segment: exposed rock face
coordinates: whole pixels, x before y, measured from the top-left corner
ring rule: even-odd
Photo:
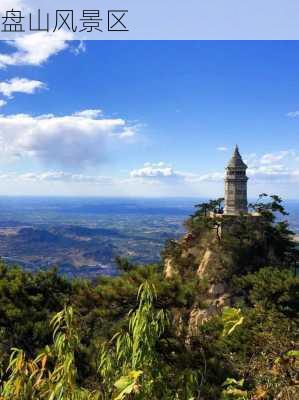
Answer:
[[[198,332],[199,327],[206,322],[211,318],[220,313],[224,306],[231,306],[231,301],[230,294],[226,290],[225,286],[221,284],[211,285],[211,286],[208,292],[208,296],[206,300],[206,308],[200,308],[196,306],[191,310],[189,319],[188,328],[188,337],[196,336]]]
[[[195,257],[195,259],[201,258],[202,254],[202,249],[199,247],[193,246],[195,247],[191,247],[184,251],[183,256],[188,257],[186,256],[191,255]]]
[[[224,294],[226,291],[225,285],[221,283],[217,283],[219,284],[212,284],[210,287],[208,292],[212,297],[216,297]]]
[[[174,263],[172,259],[171,258],[167,258],[165,261],[164,271],[165,277],[166,279],[170,279],[177,275],[177,271],[174,265]]]
[[[181,246],[181,256],[180,260],[188,260],[189,256],[194,260],[194,264],[198,266],[194,273],[200,280],[205,280],[207,284],[206,294],[204,300],[204,306],[194,305],[190,312],[188,324],[188,337],[190,338],[196,334],[200,326],[221,311],[224,306],[229,306],[231,302],[228,285],[223,281],[221,281],[221,272],[223,269],[223,263],[221,259],[221,252],[217,236],[215,231],[211,231],[208,235],[202,235],[201,237],[195,238],[191,241],[187,234],[178,244]],[[176,261],[170,256],[165,259],[164,273],[166,279],[170,279],[179,274],[181,270],[179,266],[176,266]]]
[[[196,336],[198,334],[198,330],[199,326],[208,321],[211,316],[215,315],[216,311],[217,310],[213,307],[209,307],[205,309],[201,309],[196,307],[191,310],[190,315],[188,327],[188,337]]]
[[[205,274],[209,266],[211,266],[211,265],[213,254],[210,248],[207,248],[203,256],[198,268],[197,273],[200,278],[204,277]]]

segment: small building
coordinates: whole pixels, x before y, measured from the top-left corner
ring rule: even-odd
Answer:
[[[225,183],[225,191],[224,210],[224,214],[231,215],[240,215],[240,213],[248,213],[247,190],[247,182],[248,178],[246,174],[247,165],[243,161],[241,156],[239,152],[238,146],[236,146],[233,154],[226,168]]]

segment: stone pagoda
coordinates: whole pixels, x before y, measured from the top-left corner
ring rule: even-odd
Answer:
[[[247,182],[248,178],[246,174],[247,165],[243,161],[241,156],[239,152],[238,146],[236,146],[233,155],[226,168],[225,183],[225,195],[224,214],[233,215],[238,215],[241,213],[248,213],[247,194]]]

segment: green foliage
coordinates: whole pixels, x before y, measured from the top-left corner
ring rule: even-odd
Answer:
[[[244,318],[241,314],[241,309],[237,309],[228,307],[223,308],[222,316],[222,320],[224,328],[223,329],[223,334],[221,334],[225,337],[231,335],[237,327],[238,326],[242,324],[244,320]]]
[[[181,400],[280,399],[285,400],[298,398],[298,310],[299,278],[294,276],[291,266],[296,254],[290,231],[286,222],[281,220],[286,214],[279,197],[262,195],[252,208],[258,215],[249,218],[246,214],[235,217],[222,215],[222,199],[199,205],[195,213],[187,222],[189,233],[184,240],[168,242],[163,253],[165,260],[169,257],[175,261],[178,272],[170,279],[165,279],[161,265],[135,266],[128,260],[119,258],[120,275],[116,277],[101,277],[93,282],[86,280],[65,281],[54,271],[32,274],[0,265],[0,310],[1,400],[149,400]],[[211,277],[217,282],[222,282],[228,287],[232,308],[215,308],[215,314],[193,331],[197,316],[215,306],[208,302]],[[197,277],[198,259],[188,255],[188,246],[201,246],[204,250],[209,244],[222,268],[215,264],[203,278]],[[52,342],[50,329],[54,330]]]
[[[286,392],[289,392],[289,397],[296,386],[296,375],[295,360],[297,359],[288,356],[289,351],[296,351],[296,344],[298,341],[298,322],[291,320],[274,310],[263,310],[258,307],[254,308],[244,308],[242,312],[244,316],[244,323],[230,336],[229,341],[225,337],[217,343],[216,348],[220,350],[227,363],[231,363],[232,369],[229,375],[236,379],[245,378],[244,387],[253,398],[259,394],[265,393],[263,398],[269,399],[276,398],[288,399]]]
[[[119,271],[122,272],[128,272],[133,269],[137,267],[133,263],[132,264],[128,258],[124,257],[117,256],[115,259],[116,265]]]
[[[266,268],[261,268],[258,272],[249,274],[235,279],[235,287],[237,288],[237,292],[241,293],[245,292],[247,301],[253,307],[259,306],[269,310],[274,308],[283,313],[291,317],[298,317],[299,303],[299,277],[294,275],[291,270],[270,267]]]
[[[290,265],[290,260],[296,258],[296,253],[295,244],[293,240],[293,233],[289,228],[287,221],[281,221],[278,217],[285,216],[286,213],[281,200],[278,196],[270,196],[266,202],[267,195],[263,194],[255,204],[250,205],[253,215],[240,215],[239,217],[229,216],[225,216],[222,226],[221,248],[224,254],[230,254],[230,265],[225,266],[228,277],[234,274],[243,275],[248,272],[255,272],[263,266],[268,265],[278,267]]]
[[[113,385],[116,387],[118,394],[114,399],[115,400],[123,400],[126,396],[127,395],[132,394],[137,391],[138,391],[138,379],[143,372],[141,371],[130,371],[127,376],[123,376]]]
[[[177,241],[173,240],[170,240],[166,241],[164,248],[162,252],[162,256],[163,260],[166,260],[170,255],[176,262],[179,258],[180,259],[182,253],[182,249],[180,245]]]
[[[293,233],[289,228],[287,221],[280,219],[287,215],[280,198],[276,195],[268,196],[262,193],[259,197],[256,203],[249,205],[251,214],[242,214],[238,216],[222,215],[222,199],[215,200],[197,205],[197,210],[189,219],[186,223],[187,228],[193,237],[199,238],[201,242],[214,243],[214,251],[218,248],[224,273],[223,278],[228,278],[234,274],[242,275],[247,272],[253,272],[266,265],[277,266],[288,266],[295,260],[297,253],[293,239]],[[217,237],[217,242],[213,241]]]
[[[270,222],[274,222],[275,218],[275,213],[278,213],[284,216],[288,215],[288,213],[287,213],[282,205],[282,200],[279,196],[275,195],[271,195],[269,196],[265,193],[263,193],[259,195],[258,200],[254,203],[250,203],[248,207],[264,217]],[[266,203],[261,200],[266,199],[268,198],[271,200]]]
[[[156,398],[157,394],[162,392],[159,383],[163,378],[163,369],[159,363],[159,354],[157,353],[156,346],[167,325],[169,324],[167,314],[162,310],[156,311],[154,305],[155,293],[155,289],[146,282],[140,286],[138,294],[139,305],[136,311],[130,313],[128,331],[118,332],[109,344],[105,343],[102,348],[99,369],[104,384],[103,393],[107,398],[123,399],[125,394],[132,393],[138,394],[137,398],[145,398],[150,394]],[[111,384],[113,379],[117,380],[115,386],[116,390]]]
[[[200,235],[204,235],[205,233],[214,229],[219,236],[219,229],[222,221],[221,214],[223,214],[223,206],[224,198],[219,198],[215,200],[211,200],[207,203],[202,203],[195,205],[196,211],[185,223],[186,228],[193,234],[197,236]]]
[[[67,307],[55,315],[51,322],[53,330],[53,346],[48,347],[33,360],[27,360],[25,354],[22,350],[15,349],[12,353],[7,371],[8,376],[2,385],[1,395],[3,400],[45,400],[103,400],[110,399],[119,400],[130,399],[143,400],[150,399],[157,400],[162,398],[167,399],[189,400],[197,398],[200,392],[200,372],[193,368],[186,369],[180,374],[160,353],[159,343],[165,341],[165,334],[170,324],[168,313],[164,310],[155,308],[156,292],[153,286],[146,282],[140,286],[138,293],[138,308],[130,312],[127,330],[119,331],[110,341],[103,344],[101,349],[98,370],[100,377],[100,382],[98,390],[89,390],[79,385],[76,361],[76,354],[81,344],[78,332],[76,318],[72,307]],[[239,311],[227,309],[223,318],[224,328],[229,334],[233,332],[237,326],[241,324]]]
[[[48,343],[51,337],[48,327],[50,320],[54,313],[61,309],[68,300],[72,291],[72,287],[71,283],[59,276],[55,270],[51,270],[47,272],[29,273],[24,271],[19,268],[10,268],[1,263],[0,268],[0,326],[1,330],[0,341],[0,355],[5,358],[8,354],[11,347],[21,347],[32,355],[36,349],[40,349]]]
[[[203,216],[207,217],[210,212],[219,214],[223,213],[223,208],[224,198],[219,198],[215,200],[211,200],[207,203],[202,203],[195,205],[195,206],[197,210],[195,214],[191,217]]]
[[[249,399],[248,394],[246,390],[243,390],[244,383],[244,379],[238,380],[231,378],[227,378],[223,385],[226,388],[222,391],[221,400],[235,400],[233,399],[240,400],[245,400]]]
[[[136,307],[129,313],[127,323],[115,334],[111,340],[102,344],[98,368],[100,377],[96,378],[92,386],[82,387],[77,365],[83,338],[79,338],[79,330],[78,320],[72,308],[67,307],[53,318],[52,322],[54,345],[47,348],[34,359],[27,359],[23,350],[13,350],[2,391],[3,399],[31,400],[40,399],[99,399],[103,400],[118,399],[186,399],[196,398],[201,395],[203,399],[248,399],[260,392],[270,396],[285,392],[292,393],[293,389],[292,383],[298,359],[296,349],[289,347],[290,343],[295,343],[295,337],[289,334],[296,331],[287,318],[275,313],[271,307],[264,307],[262,295],[264,288],[262,281],[279,273],[280,282],[286,281],[287,272],[272,269],[266,274],[263,270],[243,278],[245,283],[251,285],[249,292],[258,293],[254,298],[254,308],[236,309],[225,308],[221,317],[219,328],[209,333],[208,325],[212,326],[213,321],[209,322],[201,333],[188,344],[173,333],[173,320],[169,312],[159,308],[160,300],[151,283],[144,283],[139,290]],[[227,369],[226,376],[236,377],[222,380],[225,384],[221,387],[221,376],[217,377],[221,369],[221,364],[233,362],[235,368]],[[247,378],[244,382],[237,376],[244,375],[247,369]]]
[[[77,385],[77,369],[75,363],[75,353],[79,345],[79,338],[74,325],[74,315],[72,307],[65,307],[64,310],[55,315],[51,322],[54,331],[53,336],[54,343],[52,348],[46,347],[44,351],[33,360],[27,360],[23,350],[15,349],[11,355],[9,365],[7,369],[8,377],[2,384],[1,399],[6,400],[69,400],[99,400],[99,395]]]

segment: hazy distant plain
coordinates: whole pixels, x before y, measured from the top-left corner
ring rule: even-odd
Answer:
[[[75,276],[92,277],[101,274],[112,274],[116,272],[114,259],[118,255],[128,257],[134,262],[139,264],[159,262],[160,258],[160,253],[166,240],[177,238],[184,233],[183,222],[194,210],[194,205],[204,199],[186,198],[168,198],[156,199],[134,198],[91,198],[0,197],[0,256],[6,259],[11,264],[17,263],[28,269],[33,270],[49,268],[54,265],[58,267],[61,273],[71,277]],[[288,218],[292,229],[299,235],[299,201],[287,201],[285,205],[290,214]]]

